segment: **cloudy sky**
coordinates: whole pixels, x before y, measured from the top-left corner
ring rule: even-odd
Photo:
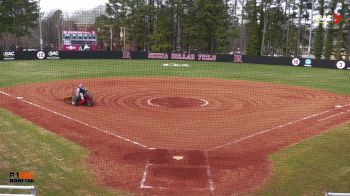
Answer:
[[[94,8],[100,5],[104,4],[109,1],[107,0],[41,0],[41,11],[46,13],[50,11],[51,10],[61,9],[64,13],[67,12],[71,13],[76,10],[80,10],[82,9],[84,10]]]

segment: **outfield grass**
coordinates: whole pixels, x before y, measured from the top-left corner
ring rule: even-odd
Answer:
[[[237,80],[248,80],[287,84],[293,86],[303,86],[311,88],[316,88],[339,93],[350,94],[350,71],[282,66],[225,63],[177,61],[173,62],[190,64],[190,67],[162,67],[162,63],[171,63],[173,61],[151,60],[54,60],[51,61],[24,61],[0,62],[0,87],[57,80],[104,77],[123,77],[134,76],[138,77],[165,76],[200,77],[219,78]],[[105,195],[118,194],[107,190],[95,181],[86,161],[88,154],[87,150],[38,127],[5,111],[0,109],[0,184],[7,184],[9,172],[28,170],[35,171],[39,177],[35,183],[39,188],[40,195]],[[326,191],[338,191],[350,192],[350,126],[348,125],[331,132],[311,139],[289,148],[283,150],[271,156],[275,167],[275,174],[268,183],[258,191],[250,194],[257,195],[321,195]]]
[[[274,174],[270,182],[254,194],[263,196],[274,195],[288,195],[293,196],[300,195],[315,196],[324,195],[325,192],[350,192],[350,125],[343,126],[345,127],[335,129],[328,133],[318,136],[289,148],[284,149],[274,154],[270,157],[273,161],[275,169]]]
[[[104,77],[129,76],[173,76],[196,77],[204,77],[243,80],[249,80],[288,84],[294,86],[304,86],[313,88],[324,89],[330,91],[350,94],[350,71],[315,68],[309,68],[285,66],[246,64],[203,62],[148,60],[53,60],[49,61],[22,61],[0,62],[0,87],[25,83],[42,82],[54,80],[75,79],[81,78]],[[170,62],[191,64],[191,67],[162,67],[162,63],[172,63]]]

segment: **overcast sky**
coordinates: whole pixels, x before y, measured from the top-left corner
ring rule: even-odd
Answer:
[[[76,10],[82,10],[80,9],[86,10],[94,8],[100,5],[102,5],[109,1],[107,0],[41,0],[41,12],[46,12],[46,13],[52,10],[54,10],[61,9],[64,13],[67,12],[71,13]]]

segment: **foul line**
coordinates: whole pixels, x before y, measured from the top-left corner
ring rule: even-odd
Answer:
[[[302,118],[298,120],[293,121],[277,126],[266,130],[260,131],[262,132],[255,133],[239,139],[231,141],[221,145],[208,149],[208,151],[216,150],[224,147],[229,146],[233,144],[238,143],[245,140],[252,138],[256,136],[270,132],[276,130],[276,129],[285,127],[299,122],[302,121],[327,113],[332,111],[337,110],[350,105],[350,104],[346,104],[341,107],[336,107],[336,108],[325,111],[315,114]]]
[[[337,116],[345,113],[346,112],[340,112],[340,113],[333,115],[327,117],[319,120],[319,121],[323,121]]]
[[[109,135],[116,137],[120,139],[136,145],[147,149],[151,149],[151,148],[138,142],[131,140],[114,133],[108,131],[97,127],[81,121],[68,116],[55,111],[49,109],[31,102],[24,100],[23,97],[16,97],[7,93],[0,91],[0,93],[15,99],[19,100],[28,104],[34,106],[52,113],[65,118],[73,121],[86,126],[94,129]]]

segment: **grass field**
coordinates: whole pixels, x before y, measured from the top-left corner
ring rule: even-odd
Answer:
[[[118,77],[138,76],[142,77],[163,76],[171,76],[217,78],[233,80],[247,80],[286,84],[293,86],[302,86],[350,95],[350,71],[309,68],[277,66],[224,63],[176,61],[173,62],[190,64],[190,67],[162,67],[163,62],[170,63],[172,61],[152,60],[60,60],[58,61],[24,61],[0,62],[0,87],[4,87],[37,82],[46,82],[54,80],[59,80],[85,78]],[[4,110],[0,110],[0,141],[0,169],[0,184],[7,184],[9,172],[14,171],[32,170],[36,172],[38,177],[34,184],[40,187],[38,193],[42,195],[90,195],[121,195],[125,193],[111,191],[100,185],[94,179],[94,174],[90,173],[86,162],[89,152],[81,147],[76,145],[34,125]],[[325,191],[342,192],[350,192],[350,126],[346,125],[279,152],[271,156],[275,167],[275,173],[271,180],[259,190],[249,194],[254,195],[322,195]]]

